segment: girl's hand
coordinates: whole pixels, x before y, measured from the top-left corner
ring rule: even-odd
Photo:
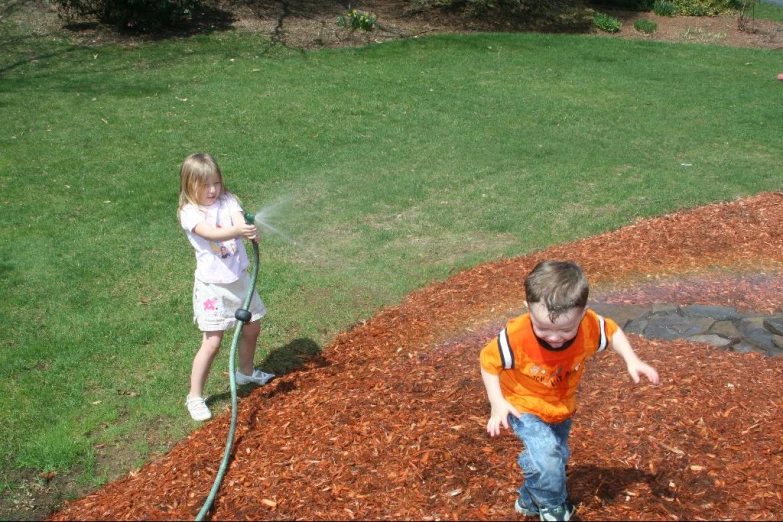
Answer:
[[[249,224],[242,224],[237,227],[239,230],[240,236],[252,241],[257,241],[258,237],[258,231],[256,226],[252,224],[248,225]]]
[[[502,403],[491,405],[491,415],[487,425],[487,431],[490,436],[494,436],[499,435],[501,426],[502,426],[509,430],[508,415],[511,414],[518,418],[522,415],[507,401],[503,399]]]

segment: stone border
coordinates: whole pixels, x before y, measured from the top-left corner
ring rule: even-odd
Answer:
[[[723,349],[741,353],[756,352],[771,356],[783,355],[783,315],[766,315],[754,313],[740,313],[733,307],[698,305],[680,305],[669,303],[655,303],[648,305],[630,305],[592,302],[588,305],[595,311],[616,321],[626,333],[641,335],[650,339],[665,340],[683,339],[696,342],[705,342]]]

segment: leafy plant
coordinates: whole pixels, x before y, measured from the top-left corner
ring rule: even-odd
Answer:
[[[653,33],[657,30],[658,24],[650,19],[641,18],[634,21],[634,28],[638,31],[649,34]]]
[[[593,21],[594,25],[603,31],[610,33],[615,33],[620,31],[622,25],[619,19],[603,13],[597,12],[594,16]]]
[[[677,6],[672,2],[668,0],[656,0],[653,5],[653,12],[660,16],[674,16],[677,11]]]
[[[728,10],[732,9],[735,3],[734,0],[673,0],[677,7],[677,13],[688,16],[707,16],[716,15]]]
[[[356,9],[349,6],[345,15],[338,16],[337,24],[352,30],[358,30],[369,31],[373,29],[377,20],[377,16],[374,14]]]

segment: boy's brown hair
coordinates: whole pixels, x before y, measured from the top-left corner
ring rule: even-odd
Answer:
[[[535,303],[542,303],[546,306],[550,320],[554,322],[558,316],[572,308],[585,308],[588,300],[589,286],[587,278],[579,265],[569,261],[542,261],[537,264],[527,277],[525,281],[526,300],[529,305]]]

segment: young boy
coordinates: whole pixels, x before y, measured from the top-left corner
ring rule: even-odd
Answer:
[[[618,324],[586,308],[589,290],[588,282],[581,268],[572,262],[545,261],[538,264],[525,280],[527,313],[509,321],[500,334],[483,348],[480,355],[481,373],[491,406],[491,415],[486,428],[490,436],[499,435],[501,426],[509,428],[522,440],[525,448],[518,461],[525,478],[515,504],[515,511],[525,516],[539,516],[541,521],[568,521],[575,515],[575,507],[567,500],[566,467],[570,454],[568,439],[573,415],[576,408],[575,392],[582,375],[586,359],[609,346],[622,357],[634,382],[638,383],[642,374],[655,385],[659,380],[656,370],[638,358]]]

